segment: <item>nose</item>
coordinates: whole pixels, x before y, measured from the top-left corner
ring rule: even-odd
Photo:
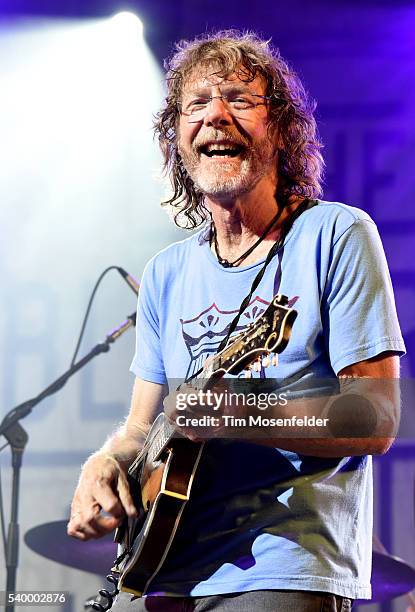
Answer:
[[[226,102],[219,96],[214,96],[211,100],[208,106],[206,114],[203,121],[204,125],[208,127],[217,127],[231,124],[233,120],[232,115],[227,107]]]

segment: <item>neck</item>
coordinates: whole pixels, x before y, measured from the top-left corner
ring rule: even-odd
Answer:
[[[302,200],[296,199],[282,210],[280,216],[277,221],[251,253],[239,263],[238,258],[251,248],[265,231],[276,215],[280,207],[275,198],[276,183],[267,186],[259,184],[249,192],[235,197],[215,197],[207,196],[205,202],[211,212],[216,234],[216,249],[214,240],[212,243],[212,250],[218,256],[230,262],[238,261],[236,265],[249,265],[263,258],[280,235],[282,226],[288,217]]]
[[[220,264],[225,267],[233,267],[241,265],[243,263],[247,263],[247,261],[254,251],[260,248],[260,246],[264,241],[268,235],[277,224],[279,218],[283,210],[279,210],[257,240],[245,251],[240,254],[234,261],[230,261],[229,259],[223,258],[220,254],[217,237],[216,229],[213,223],[211,238],[211,242],[213,239],[213,246]],[[255,259],[257,259],[259,255],[254,255]]]
[[[267,186],[258,183],[251,191],[235,196],[230,195],[218,196],[206,196],[206,205],[211,212],[219,243],[223,248],[241,247],[253,240],[258,239],[277,212],[279,207],[274,195],[276,188],[275,184]]]

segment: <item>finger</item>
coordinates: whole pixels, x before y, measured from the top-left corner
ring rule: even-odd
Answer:
[[[176,413],[176,397],[169,396],[163,401],[164,411],[168,418],[175,415]]]
[[[101,526],[110,528],[110,522],[102,523],[100,520],[102,506],[91,494],[86,495],[78,495],[74,498],[71,509],[71,514],[68,529],[69,535],[78,534],[83,534],[92,537],[98,537],[103,534]],[[110,517],[115,524],[119,522],[119,517]]]
[[[106,530],[102,529],[102,530],[93,529],[89,527],[79,527],[75,529],[68,528],[67,532],[69,536],[76,538],[80,540],[85,541],[93,539],[98,539],[111,532],[113,528]]]
[[[69,536],[77,538],[81,540],[87,540],[93,538],[98,537],[98,532],[94,529],[93,529],[80,518],[79,514],[77,517],[71,518],[67,526],[67,532]]]
[[[102,471],[102,472],[94,481],[92,489],[92,493],[95,499],[106,512],[117,518],[123,517],[125,514],[125,510],[121,501],[115,490],[120,477],[125,475],[124,474],[117,462],[110,462]]]
[[[90,524],[91,530],[96,534],[95,537],[100,537],[107,534],[111,532],[121,524],[122,520],[121,518],[106,516],[99,514]]]
[[[117,489],[122,505],[126,512],[128,516],[133,518],[138,516],[138,513],[133,501],[130,491],[128,481],[124,473],[120,472],[119,478],[118,480]]]
[[[97,539],[109,533],[119,526],[120,522],[120,519],[98,515],[91,516],[84,518],[80,514],[72,518],[68,524],[67,531],[68,535],[82,540]]]
[[[76,525],[69,523],[67,528],[67,532],[69,536],[76,538],[83,541],[100,537],[96,531],[78,524]]]
[[[119,469],[117,477],[116,493],[110,483],[114,481],[111,473],[111,479],[105,474],[96,480],[93,492],[97,501],[104,511],[119,519],[125,516],[126,513],[133,517],[137,515],[133,501],[129,491],[129,487],[127,479],[123,471]]]
[[[183,437],[185,437],[194,442],[198,442],[202,441],[202,438],[197,434],[196,434],[194,429],[187,427],[177,427],[176,425],[176,428]]]
[[[69,536],[76,537],[80,537],[81,531],[80,533],[78,528],[79,526],[78,520],[78,516],[76,515],[72,515],[67,525],[67,533]]]
[[[93,490],[95,499],[96,501],[102,509],[113,517],[119,519],[123,517],[125,513],[122,503],[118,497],[111,488],[104,484],[99,482],[97,482]]]

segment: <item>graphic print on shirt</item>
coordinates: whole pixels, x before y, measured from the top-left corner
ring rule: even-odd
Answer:
[[[235,317],[239,309],[231,310],[230,311],[222,310],[214,303],[193,318],[186,320],[180,319],[181,328],[184,341],[190,356],[190,362],[186,375],[186,379],[202,368],[205,361],[209,356],[216,353],[221,342],[227,335],[230,324]],[[270,303],[257,295],[250,303],[241,316],[237,326],[234,332],[235,335],[245,329],[245,327],[262,315]],[[290,301],[290,307],[298,300],[297,296]]]

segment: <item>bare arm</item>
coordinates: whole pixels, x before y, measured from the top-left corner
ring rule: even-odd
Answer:
[[[399,377],[399,357],[392,353],[384,353],[376,357],[350,365],[338,373],[340,392],[335,395],[290,399],[281,405],[269,404],[259,424],[253,423],[259,414],[255,409],[247,409],[245,405],[238,402],[219,412],[217,408],[210,408],[210,414],[215,416],[217,423],[206,427],[204,432],[197,419],[193,423],[191,416],[204,416],[197,404],[194,410],[190,404],[186,414],[190,417],[184,425],[183,412],[179,417],[176,398],[174,393],[165,404],[167,416],[181,433],[192,440],[214,437],[230,437],[313,456],[334,457],[385,453],[391,445],[398,429],[400,412]],[[305,426],[299,421],[315,417],[315,424]],[[269,423],[273,420],[281,420],[277,427]],[[185,391],[190,395],[194,389],[190,386]],[[228,417],[223,414],[225,410],[232,416]],[[238,424],[234,426],[234,416]]]
[[[71,516],[68,526],[68,534],[83,540],[101,537],[118,526],[125,515],[134,516],[136,512],[129,490],[126,475],[126,471],[142,446],[152,422],[161,409],[165,390],[163,386],[136,378],[133,389],[130,412],[125,422],[105,443],[101,449],[89,457],[82,469],[78,485],[75,492],[71,508]],[[104,516],[102,510],[109,515]]]
[[[293,438],[258,439],[253,441],[266,445],[277,446],[283,449],[308,455],[324,457],[337,457],[372,454],[383,454],[388,450],[393,442],[399,420],[400,408],[400,401],[398,385],[396,383],[399,378],[399,356],[392,354],[382,354],[376,357],[350,365],[339,372],[340,385],[344,387],[345,380],[363,378],[373,381],[374,395],[374,407],[381,429],[375,429],[372,436],[352,437],[328,436],[325,429],[320,438],[317,431],[313,437]],[[324,416],[330,413],[330,405],[322,410]],[[331,407],[337,398],[331,398]],[[298,408],[301,416],[301,404]]]

